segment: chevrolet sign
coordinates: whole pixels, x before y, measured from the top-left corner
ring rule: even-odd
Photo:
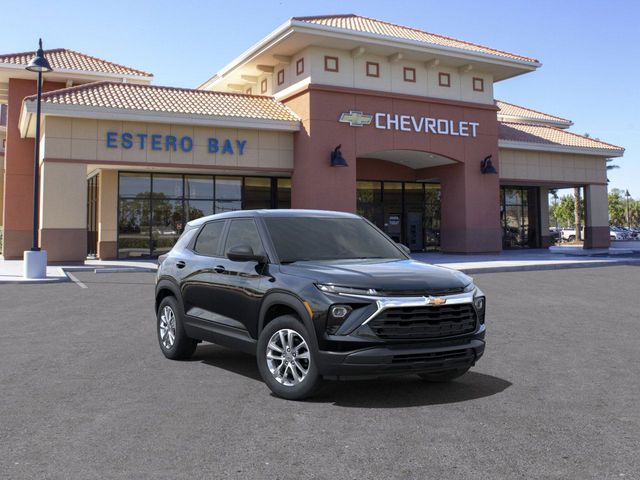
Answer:
[[[348,112],[344,112],[340,115],[339,122],[343,123],[347,123],[353,127],[360,127],[371,124],[373,117],[372,115],[364,113],[360,111],[350,111]]]

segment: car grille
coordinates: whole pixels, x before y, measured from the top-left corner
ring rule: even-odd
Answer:
[[[413,354],[394,355],[392,359],[392,363],[397,364],[420,363],[424,363],[430,366],[436,366],[442,364],[454,362],[470,363],[476,358],[472,349],[465,349],[463,350],[458,350],[437,352]]]
[[[453,304],[455,305],[406,307],[391,308],[383,311],[371,320],[368,325],[378,337],[385,339],[412,340],[417,339],[430,339],[472,333],[476,327],[476,314],[472,304]]]

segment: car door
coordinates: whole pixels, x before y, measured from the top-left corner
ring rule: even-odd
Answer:
[[[188,316],[187,323],[198,325],[199,321],[215,321],[216,303],[217,299],[212,296],[212,284],[219,280],[219,275],[214,268],[220,263],[222,256],[224,235],[226,227],[226,220],[216,220],[204,224],[200,229],[188,255],[181,259],[181,274],[182,278],[181,287],[185,312]]]
[[[217,266],[223,279],[214,289],[212,293],[216,298],[216,313],[225,318],[241,323],[253,338],[256,338],[259,311],[264,292],[265,281],[267,277],[263,274],[265,267],[254,261],[244,262],[232,261],[224,257]],[[225,254],[232,248],[241,245],[249,245],[255,254],[265,254],[265,249],[256,222],[253,218],[238,218],[230,220],[226,235],[224,250]]]

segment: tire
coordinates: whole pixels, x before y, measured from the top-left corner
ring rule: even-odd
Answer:
[[[465,367],[467,368],[452,369],[438,372],[430,373],[424,373],[418,375],[425,381],[435,383],[445,383],[453,380],[465,374],[471,367]]]
[[[571,242],[575,241],[576,238],[575,235],[571,235],[568,237],[568,241]]]
[[[164,298],[161,302],[157,312],[157,332],[160,348],[165,357],[175,360],[182,360],[190,358],[194,352],[197,346],[197,341],[188,337],[184,330],[182,314],[177,301],[172,295]]]
[[[259,371],[263,380],[269,388],[276,396],[291,400],[299,400],[310,397],[317,392],[322,383],[322,379],[317,369],[317,357],[312,346],[311,337],[304,325],[295,316],[285,315],[276,318],[266,325],[260,334],[257,346],[257,362]]]

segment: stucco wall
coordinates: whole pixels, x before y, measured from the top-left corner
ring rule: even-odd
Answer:
[[[179,166],[183,167],[194,166],[269,169],[293,169],[293,133],[258,130],[201,127],[193,127],[180,125],[77,119],[58,117],[46,117],[43,144],[43,158],[88,161],[99,163],[116,163],[122,165]],[[107,132],[142,134],[173,135],[177,137],[188,136],[193,137],[193,149],[189,152],[166,150],[151,150],[149,143],[143,150],[136,145],[129,149],[107,147]],[[242,156],[236,147],[233,154],[208,153],[208,139],[213,137],[221,140],[230,139],[235,147],[235,140],[247,140]]]
[[[352,51],[317,47],[309,47],[293,55],[289,64],[277,66],[273,74],[273,92],[276,93],[298,82],[310,78],[311,83],[344,87],[367,89],[382,92],[397,93],[489,104],[493,104],[493,77],[489,74],[477,71],[461,72],[456,69],[442,66],[428,67],[425,63],[402,59],[394,61],[388,57],[368,54],[353,56]],[[338,58],[338,72],[325,70],[325,55]],[[367,76],[366,70],[367,62],[373,62],[379,65],[379,77]],[[439,72],[450,74],[450,87],[439,86]],[[404,67],[415,69],[415,82],[405,81],[404,74]],[[473,77],[484,79],[484,90],[480,92],[473,89]],[[296,63],[300,58],[304,58],[304,73],[296,74]],[[281,85],[277,85],[277,71],[284,68],[285,82]]]
[[[507,149],[499,149],[500,161],[499,175],[501,179],[508,180],[536,181],[543,182],[574,183],[582,184],[589,183],[606,183],[606,158],[587,155],[556,153]]]

